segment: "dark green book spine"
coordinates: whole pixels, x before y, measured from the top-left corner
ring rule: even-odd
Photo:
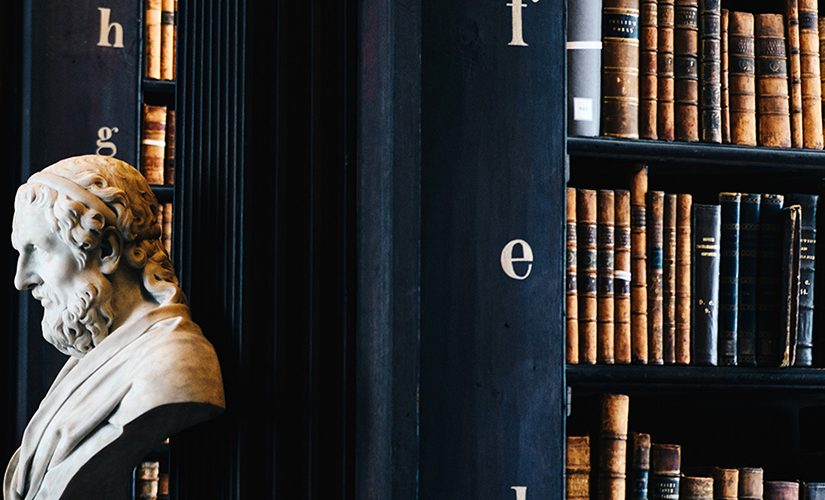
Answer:
[[[694,364],[716,366],[718,362],[718,317],[719,295],[720,244],[721,236],[721,210],[719,205],[694,204],[694,237],[693,250],[694,274],[693,278],[694,288],[693,313],[693,353],[692,357]]]
[[[758,256],[759,238],[759,225],[761,201],[761,194],[743,194],[741,198],[740,211],[739,280],[738,293],[739,297],[738,306],[737,330],[738,342],[738,365],[743,366],[756,366],[757,298]]]
[[[813,334],[815,259],[816,251],[816,211],[818,200],[818,195],[802,194],[787,194],[788,204],[799,204],[802,210],[800,258],[799,311],[795,366],[812,366]]]
[[[720,193],[719,198],[721,209],[721,244],[719,306],[719,363],[723,366],[737,366],[738,289],[739,267],[740,211],[741,193]]]
[[[781,256],[781,246],[782,240],[780,232],[781,212],[784,202],[784,196],[773,194],[763,194],[761,199],[759,241],[757,296],[757,363],[761,366],[778,366],[780,361],[778,338],[781,327],[780,300]]]

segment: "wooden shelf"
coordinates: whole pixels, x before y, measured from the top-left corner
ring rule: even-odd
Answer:
[[[160,203],[172,203],[174,198],[174,185],[150,185],[153,192],[157,198]]]
[[[142,84],[144,94],[145,93],[165,94],[174,96],[176,88],[176,81],[172,80],[143,79]]]

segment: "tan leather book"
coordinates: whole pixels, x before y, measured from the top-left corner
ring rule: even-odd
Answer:
[[[646,165],[641,165],[634,171],[631,187],[631,349],[631,362],[638,364],[646,364],[648,359],[647,313],[648,309],[647,298],[647,276],[646,253],[647,249],[646,226],[646,201],[648,182],[648,171]]]
[[[141,171],[146,178],[149,184],[164,184],[164,160],[167,110],[165,106],[156,106],[144,104],[143,109],[141,148]]]
[[[595,364],[597,359],[597,195],[595,190],[579,189],[576,206],[577,210],[577,269],[579,320],[579,363],[590,364]]]
[[[690,341],[691,325],[691,263],[692,205],[692,196],[688,194],[679,194],[677,206],[677,239],[676,264],[676,363],[686,365],[691,363],[691,345]]]
[[[722,52],[721,59],[721,121],[722,143],[731,143],[730,132],[729,85],[729,68],[728,41],[729,11],[726,9],[721,9],[721,47]]]
[[[737,500],[739,496],[738,493],[739,473],[739,469],[733,469],[716,467],[713,471],[713,479],[714,499],[719,500]]]
[[[763,500],[763,468],[752,468],[746,467],[744,468],[739,468],[739,481],[738,494],[740,500]]]
[[[799,500],[799,483],[795,481],[764,481],[764,500]]]
[[[631,362],[631,253],[630,192],[626,190],[615,190],[615,230],[614,265],[614,292],[615,314],[614,320],[615,334],[614,348],[615,352],[615,360],[617,364],[627,364]]]
[[[658,0],[657,74],[657,137],[662,140],[673,141],[675,137],[674,110],[674,0]]]
[[[174,185],[175,171],[176,130],[176,114],[175,110],[167,110],[166,130],[165,141],[164,174],[164,183],[168,185]]]
[[[164,80],[174,80],[173,63],[175,56],[175,42],[174,38],[175,32],[175,11],[174,0],[162,0],[161,9],[161,49],[160,72],[160,78]]]
[[[614,264],[614,240],[615,206],[614,194],[612,190],[598,190],[597,246],[597,362],[607,364],[614,364],[615,360],[614,349],[614,284],[613,280]]]
[[[758,123],[759,145],[778,147],[791,147],[791,132],[788,87],[788,79],[783,16],[779,14],[759,14],[755,16],[756,66],[758,106]]]
[[[677,194],[666,194],[664,204],[664,226],[663,235],[664,239],[663,250],[663,291],[662,295],[663,301],[663,325],[662,329],[663,343],[663,364],[675,364],[676,360],[676,284],[677,220]]]
[[[163,206],[163,233],[162,238],[164,247],[169,255],[172,255],[173,225],[173,203],[165,203]]]
[[[680,488],[681,456],[681,450],[680,445],[672,444],[663,444],[653,443],[651,446],[651,461],[649,489],[649,498],[652,500],[664,500],[668,499],[679,498]]]
[[[735,144],[753,146],[757,144],[756,121],[756,88],[755,65],[754,36],[754,19],[753,14],[745,12],[729,12],[729,85],[731,142]]]
[[[682,500],[713,500],[713,478],[707,477],[700,477],[684,476],[681,480],[679,499]]]
[[[146,6],[144,22],[145,28],[145,46],[144,50],[145,68],[145,77],[153,79],[161,79],[161,41],[162,35],[161,24],[162,0],[146,0]]]
[[[663,191],[648,191],[647,223],[647,229],[648,251],[647,255],[648,275],[648,364],[663,365],[663,257],[664,195]]]
[[[567,442],[566,465],[566,498],[569,500],[589,500],[589,478],[591,470],[590,451],[590,438],[587,436],[567,436]]]
[[[820,55],[825,54],[825,17],[818,17],[819,49]],[[825,108],[825,57],[820,57],[819,64],[820,62],[820,84],[822,104]],[[823,133],[825,133],[825,114],[823,114]]]
[[[603,0],[603,8],[602,83],[602,93],[603,99],[601,111],[602,134],[606,136],[630,138],[639,138],[638,118],[639,112],[639,0]]]
[[[600,457],[598,473],[598,494],[600,499],[619,500],[624,500],[626,491],[627,449],[628,418],[629,412],[629,397],[625,395],[604,394],[601,401],[601,424],[599,440],[599,452]]]
[[[705,142],[722,143],[721,116],[721,12],[719,0],[700,0],[700,52],[700,110],[701,140]]]
[[[818,149],[823,149],[823,127],[822,123],[820,57],[818,19],[818,0],[799,0],[799,21],[802,101],[803,133],[803,144],[805,148]]]
[[[566,262],[566,360],[568,364],[577,364],[579,359],[578,310],[576,273],[577,266],[576,223],[576,188],[567,188],[566,221],[566,241],[567,245]]]
[[[789,89],[790,103],[791,141],[792,147],[799,148],[803,146],[802,92],[801,83],[800,40],[798,0],[786,0],[786,27]]]
[[[657,57],[658,35],[657,30],[658,18],[658,11],[657,0],[641,0],[640,18],[639,91],[639,137],[645,139],[657,139]]]
[[[694,142],[699,140],[699,78],[698,71],[699,67],[698,56],[699,35],[698,30],[698,0],[676,0],[675,5],[674,38],[675,111],[675,135],[677,140],[683,141]]]

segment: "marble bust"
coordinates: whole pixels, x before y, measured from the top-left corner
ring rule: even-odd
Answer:
[[[159,205],[147,182],[135,168],[115,158],[91,155],[64,159],[31,176],[16,193],[12,243],[19,254],[14,283],[19,290],[29,290],[44,308],[42,331],[44,338],[69,358],[25,429],[20,448],[14,453],[4,475],[4,500],[95,498],[120,499],[133,466],[163,439],[187,427],[215,416],[225,408],[221,373],[215,351],[192,319],[169,257],[160,240]]]

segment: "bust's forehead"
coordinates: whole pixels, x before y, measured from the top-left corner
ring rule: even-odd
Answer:
[[[12,234],[11,238],[13,247],[19,251],[22,247],[28,244],[41,242],[44,238],[48,238],[52,233],[47,224],[43,208],[32,204],[21,204],[15,208],[12,225]]]

